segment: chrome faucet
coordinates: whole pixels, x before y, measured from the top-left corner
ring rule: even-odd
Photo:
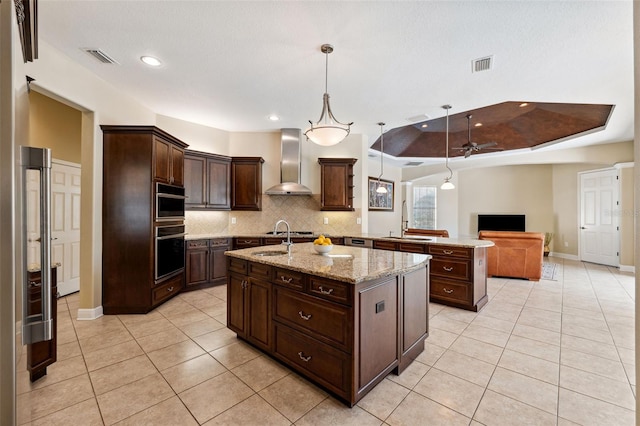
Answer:
[[[290,226],[285,220],[280,220],[276,222],[274,229],[274,235],[278,233],[278,228],[281,223],[283,223],[286,225],[287,239],[285,243],[284,239],[281,244],[281,245],[285,245],[287,248],[287,252],[289,257],[291,257],[291,248],[293,244],[291,241],[291,237]]]
[[[404,238],[404,234],[408,227],[408,220],[404,220],[404,214],[406,206],[406,200],[403,200],[402,204],[401,213],[401,225],[400,236]]]

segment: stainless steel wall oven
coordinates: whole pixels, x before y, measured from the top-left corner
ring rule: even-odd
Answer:
[[[168,225],[166,226],[157,226],[155,229],[155,279],[158,280],[184,270],[185,262],[185,243],[184,239],[185,233],[185,225]]]
[[[182,221],[185,217],[185,189],[182,187],[158,183],[156,184],[155,205],[155,217],[156,221]]]

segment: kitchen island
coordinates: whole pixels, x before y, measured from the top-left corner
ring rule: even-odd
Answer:
[[[228,264],[227,299],[227,326],[250,344],[264,351],[352,406],[392,371],[401,372],[424,350],[424,340],[428,334],[429,255],[398,252],[336,245],[327,256],[315,253],[312,243],[293,244],[290,257],[283,246],[276,245],[250,248],[225,252]]]

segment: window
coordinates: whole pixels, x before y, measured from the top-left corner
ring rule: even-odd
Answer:
[[[436,200],[437,188],[434,186],[415,186],[413,189],[413,216],[411,226],[409,227],[423,229],[436,229]]]

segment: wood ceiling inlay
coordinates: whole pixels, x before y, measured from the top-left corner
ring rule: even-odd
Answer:
[[[471,141],[480,144],[497,141],[496,148],[503,151],[534,147],[543,144],[575,137],[586,133],[604,129],[615,105],[591,104],[544,103],[527,102],[525,106],[521,106],[524,102],[506,102],[477,109],[449,115],[449,157],[463,156],[464,152],[457,149],[468,142],[467,114],[471,114]],[[384,135],[385,148],[384,152],[395,157],[445,157],[446,127],[446,116],[386,131]],[[380,151],[380,138],[370,148]],[[474,155],[496,152],[487,150],[472,154]],[[475,127],[475,123],[482,123],[481,127]]]

